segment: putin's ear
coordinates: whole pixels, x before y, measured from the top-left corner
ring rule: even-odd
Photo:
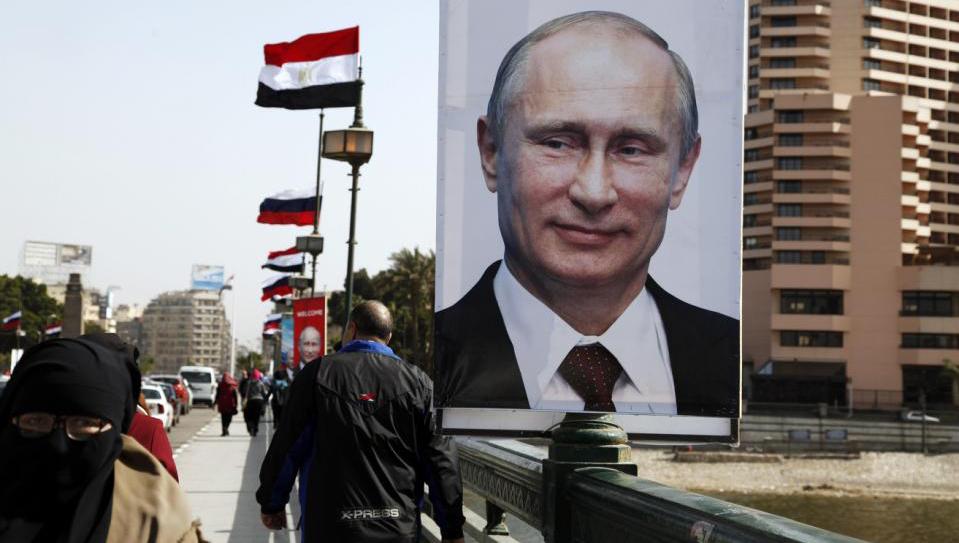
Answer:
[[[497,148],[492,128],[486,116],[479,116],[477,123],[477,141],[480,157],[481,165],[488,190],[495,193],[497,189],[497,175],[496,160]]]
[[[697,161],[700,153],[702,138],[698,134],[695,143],[681,160],[675,175],[670,192],[669,210],[674,210],[678,208],[681,202],[688,184],[690,176]]]

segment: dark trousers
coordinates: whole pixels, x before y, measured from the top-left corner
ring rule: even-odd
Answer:
[[[271,402],[271,404],[273,415],[273,422],[274,426],[278,425],[283,410],[283,406],[275,402]]]
[[[247,401],[247,405],[244,412],[247,428],[250,435],[257,435],[258,431],[259,423],[263,410],[263,399],[251,399]]]
[[[232,413],[221,413],[222,435],[229,435],[229,428],[233,415]]]

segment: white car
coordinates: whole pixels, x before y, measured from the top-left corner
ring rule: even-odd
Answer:
[[[169,401],[161,387],[154,385],[144,384],[141,388],[149,408],[151,416],[161,421],[165,430],[169,432],[172,426],[173,416]]]
[[[179,376],[186,379],[193,394],[193,400],[194,404],[201,402],[213,406],[215,400],[216,380],[215,372],[213,368],[204,366],[182,366],[179,371]]]

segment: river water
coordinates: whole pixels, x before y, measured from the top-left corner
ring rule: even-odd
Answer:
[[[959,500],[908,499],[853,496],[805,495],[785,495],[710,491],[703,493],[713,497],[768,512],[838,533],[877,543],[899,543],[952,542],[959,541]]]

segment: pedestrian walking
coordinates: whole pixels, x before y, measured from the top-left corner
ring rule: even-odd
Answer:
[[[238,404],[238,387],[235,378],[229,373],[224,373],[216,388],[215,401],[216,409],[220,413],[222,429],[221,436],[228,436],[232,417],[238,412],[237,408]]]
[[[274,372],[272,382],[270,388],[270,394],[271,398],[270,402],[273,414],[274,425],[278,424],[284,407],[288,401],[289,389],[290,384],[285,369],[281,368]]]
[[[265,408],[267,400],[269,396],[269,390],[267,386],[263,381],[263,377],[258,369],[253,369],[247,386],[244,404],[244,415],[249,435],[254,436],[258,435],[259,424],[261,416]]]
[[[0,483],[0,542],[37,542],[98,543],[163,541],[204,542],[182,490],[156,458],[131,437],[123,434],[131,426],[140,385],[140,374],[133,356],[81,336],[75,339],[51,339],[28,350],[17,365],[0,401],[0,465],[5,467]]]
[[[387,345],[392,334],[392,316],[382,303],[368,300],[356,306],[351,313],[341,350],[301,369],[291,386],[289,399],[260,471],[260,485],[256,494],[264,526],[273,530],[286,527],[285,509],[296,472],[300,468],[301,540],[308,543],[320,541],[413,543],[420,540],[420,508],[425,482],[428,486],[444,542],[463,542],[462,490],[455,447],[449,439],[436,433],[432,410],[432,382],[423,371],[399,358]]]

